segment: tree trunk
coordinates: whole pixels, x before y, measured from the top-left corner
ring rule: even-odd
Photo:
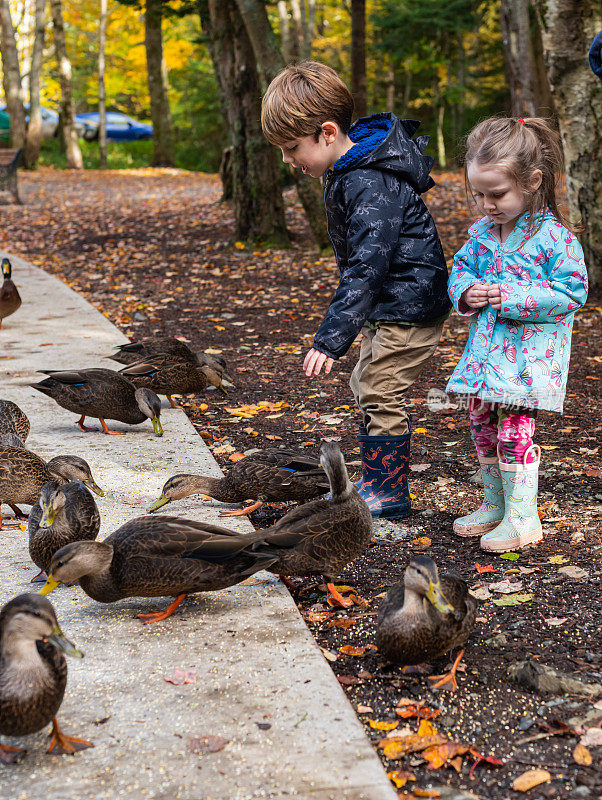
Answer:
[[[61,91],[60,130],[62,134],[67,160],[67,169],[83,169],[83,162],[74,121],[74,107],[72,95],[71,76],[71,64],[67,55],[62,9],[62,0],[50,0],[54,39]]]
[[[367,113],[366,55],[366,29],[365,0],[351,0],[351,90],[355,103],[355,110],[357,117],[364,117]]]
[[[282,55],[277,45],[277,41],[267,15],[265,4],[259,0],[236,0],[239,9],[252,45],[254,54],[267,83],[271,81],[283,67]],[[292,173],[295,181],[299,198],[304,208],[313,235],[320,250],[330,247],[330,240],[326,226],[322,187],[318,180],[295,170]]]
[[[106,169],[107,164],[106,109],[105,78],[105,60],[106,38],[107,19],[108,13],[107,4],[107,0],[100,0],[99,37],[98,68],[98,102],[99,120],[98,139],[99,145],[100,169]]]
[[[500,11],[500,20],[502,35],[503,51],[505,60],[508,84],[510,89],[511,101],[511,112],[514,117],[532,117],[537,115],[535,96],[535,68],[530,28],[529,9],[529,0],[501,0]]]
[[[286,0],[278,0],[277,6],[279,18],[282,56],[286,65],[291,62],[291,50],[290,27]]]
[[[437,112],[437,121],[436,134],[438,158],[439,168],[444,169],[447,164],[446,157],[445,142],[443,132],[443,126],[445,111],[445,104],[442,98],[440,98],[435,105]]]
[[[170,109],[168,94],[167,69],[163,54],[162,28],[163,10],[163,0],[146,0],[145,15],[145,41],[148,83],[153,129],[153,151],[152,166],[174,166],[173,146]]]
[[[395,73],[393,61],[389,58],[388,63],[385,81],[386,97],[386,111],[393,113],[395,108]]]
[[[40,101],[40,80],[42,68],[45,33],[45,0],[36,0],[34,18],[34,40],[31,57],[29,77],[29,122],[27,129],[25,151],[25,164],[28,169],[35,169],[41,147],[42,135],[42,121]]]
[[[290,0],[292,13],[293,25],[295,33],[294,39],[296,42],[296,55],[298,59],[302,60],[306,58],[305,31],[304,17],[305,7],[303,2],[301,7],[299,0]]]
[[[587,57],[588,48],[594,36],[602,27],[602,17],[599,0],[538,0],[544,52],[550,85],[558,117],[566,164],[568,197],[571,214],[580,219],[584,229],[579,238],[583,247],[591,283],[599,288],[602,283],[602,84],[590,72]]]
[[[25,113],[23,104],[20,68],[14,28],[11,15],[9,0],[0,0],[0,52],[2,57],[3,77],[3,85],[7,112],[10,118],[10,143],[12,148],[20,148],[24,146],[26,135]]]
[[[268,242],[282,246],[288,242],[275,150],[264,139],[260,123],[260,94],[257,70],[253,49],[235,0],[202,0],[198,4],[203,30],[208,38],[209,49],[215,70],[222,111],[228,125],[233,145],[232,158],[233,200],[236,223],[235,238]]]

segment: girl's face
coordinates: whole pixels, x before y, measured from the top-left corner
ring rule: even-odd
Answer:
[[[527,208],[527,196],[504,170],[493,164],[480,165],[472,162],[467,169],[468,180],[479,212],[488,216],[492,221],[507,230],[513,229],[517,221]],[[541,170],[535,170],[532,176],[530,191],[535,191],[541,183],[542,175]]]

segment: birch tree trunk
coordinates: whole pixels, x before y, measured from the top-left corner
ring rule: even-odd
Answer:
[[[286,65],[292,60],[291,55],[290,28],[287,5],[286,0],[278,0],[277,4],[281,41],[282,56]]]
[[[284,66],[281,52],[267,15],[265,4],[262,0],[236,0],[240,12],[252,45],[254,54],[267,83],[271,81]],[[292,174],[295,181],[299,198],[302,204],[317,245],[321,251],[330,247],[330,239],[327,232],[322,188],[318,180],[294,170]]]
[[[500,19],[504,57],[506,66],[507,77],[511,98],[511,112],[514,117],[530,117],[537,116],[537,110],[535,96],[535,68],[530,29],[529,8],[529,0],[501,0],[500,9]]]
[[[364,117],[367,113],[366,53],[366,27],[365,0],[351,0],[351,90],[355,103],[355,112],[357,117]]]
[[[108,14],[107,5],[107,0],[100,0],[99,37],[98,68],[98,100],[99,122],[98,140],[99,144],[100,169],[106,169],[107,164],[106,110],[105,77],[105,60],[106,38],[107,18]]]
[[[145,15],[145,41],[148,83],[153,129],[153,151],[152,166],[174,166],[171,118],[168,94],[167,69],[163,54],[162,28],[163,10],[163,0],[146,0]]]
[[[40,101],[40,80],[42,68],[45,33],[45,10],[46,0],[36,0],[34,16],[34,40],[31,57],[29,80],[30,105],[29,110],[29,123],[27,127],[25,151],[25,163],[27,168],[34,169],[37,163],[41,146],[42,136],[42,121]]]
[[[284,245],[288,242],[275,150],[263,137],[260,122],[260,93],[257,68],[252,46],[235,0],[200,0],[197,5],[200,14],[203,31],[208,38],[208,45],[215,71],[222,113],[227,123],[233,145],[232,158],[233,201],[236,223],[235,237]]]
[[[0,53],[2,57],[3,77],[3,86],[7,110],[10,118],[10,143],[12,148],[22,148],[25,143],[26,134],[25,113],[23,103],[21,78],[15,32],[11,16],[9,0],[0,0]]]
[[[60,112],[61,122],[60,129],[62,134],[67,160],[67,169],[83,169],[83,162],[75,127],[71,80],[71,64],[67,55],[62,9],[62,0],[50,0],[50,4],[53,26],[54,41],[61,89],[61,108]]]
[[[572,217],[581,219],[584,230],[579,236],[585,254],[585,258],[592,285],[602,286],[602,84],[590,71],[587,58],[588,48],[594,36],[602,27],[602,11],[599,0],[538,0],[545,61],[561,132],[566,164],[568,198]]]

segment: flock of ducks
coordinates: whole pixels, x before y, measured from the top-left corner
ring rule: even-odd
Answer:
[[[164,611],[138,615],[143,622],[154,623],[169,617],[188,594],[221,589],[238,583],[264,568],[283,578],[322,576],[334,603],[346,608],[353,603],[337,591],[334,578],[367,548],[372,539],[372,519],[368,508],[350,479],[338,443],[323,441],[318,462],[287,449],[262,450],[235,463],[225,478],[180,474],[169,479],[147,515],[128,521],[102,541],[97,541],[101,516],[91,492],[103,496],[86,461],[75,455],[61,455],[45,461],[25,446],[30,427],[26,414],[13,402],[0,399],[0,503],[7,503],[18,517],[25,517],[18,504],[32,505],[28,518],[29,555],[41,572],[34,580],[46,580],[39,594],[25,593],[9,601],[0,611],[0,734],[19,737],[38,731],[52,721],[51,752],[72,753],[92,743],[63,734],[55,718],[65,691],[67,669],[64,655],[83,656],[61,631],[52,605],[45,596],[62,584],[77,584],[96,602],[109,603],[130,597],[172,596],[174,600]],[[163,337],[125,344],[111,358],[127,366],[119,372],[103,369],[44,372],[48,377],[32,386],[78,416],[81,431],[95,430],[84,425],[85,417],[98,418],[105,433],[117,433],[107,428],[107,418],[135,425],[150,419],[157,435],[162,435],[159,393],[168,396],[204,389],[209,384],[222,388],[229,379],[224,360],[194,353],[177,339]],[[379,652],[389,661],[404,666],[428,661],[464,645],[475,623],[476,604],[463,580],[451,575],[439,576],[435,563],[424,555],[412,559],[402,580],[390,589],[380,609],[376,641]],[[295,500],[301,502],[268,529],[242,534],[221,526],[155,513],[162,505],[198,493],[229,503],[255,500],[254,505],[233,513],[244,514],[266,501]],[[15,763],[26,751],[0,744],[0,762]],[[455,671],[461,652],[450,673],[433,684],[455,686]]]

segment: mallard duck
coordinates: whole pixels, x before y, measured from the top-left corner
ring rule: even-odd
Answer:
[[[52,556],[56,551],[70,542],[84,540],[94,540],[100,529],[100,515],[94,499],[86,487],[81,483],[73,481],[63,484],[54,481],[46,484],[42,487],[39,498],[31,510],[28,521],[29,545],[30,557],[42,572],[32,580],[36,581],[48,571]]]
[[[145,387],[166,396],[171,406],[177,407],[172,397],[173,393],[181,395],[205,391],[208,385],[216,386],[226,393],[223,383],[223,371],[218,366],[205,364],[201,365],[186,360],[182,360],[166,355],[159,355],[152,358],[152,363],[138,362],[123,368],[119,374],[123,375],[137,387]]]
[[[221,478],[189,474],[178,474],[173,476],[164,484],[161,495],[148,510],[150,514],[170,502],[199,493],[222,502],[235,503],[257,498],[252,505],[237,511],[221,511],[222,516],[234,516],[247,515],[267,501],[284,501],[288,500],[305,501],[327,493],[329,485],[325,472],[320,468],[317,460],[305,457],[290,450],[268,449],[248,456],[233,464],[227,476]]]
[[[164,516],[145,516],[127,522],[103,541],[78,541],[62,547],[52,557],[48,579],[40,593],[48,594],[60,583],[78,581],[85,593],[98,602],[108,603],[129,597],[175,596],[176,600],[163,611],[137,615],[145,622],[155,622],[166,618],[172,614],[187,594],[221,589],[235,584],[259,570],[267,567],[276,559],[262,553],[254,553],[249,550],[250,536],[228,532],[216,534],[209,532],[203,524],[180,518]]]
[[[1,263],[2,271],[4,278],[2,286],[0,288],[0,327],[1,329],[3,319],[16,312],[21,305],[22,301],[18,290],[11,277],[12,270],[11,263],[8,258],[3,258]]]
[[[342,597],[333,584],[335,576],[366,549],[372,536],[372,518],[367,505],[349,479],[344,460],[338,445],[334,442],[322,442],[320,462],[328,478],[331,498],[314,500],[291,510],[270,528],[246,535],[257,539],[252,551],[276,559],[272,566],[266,568],[282,576],[300,576],[323,575],[329,592],[335,602],[344,607],[352,606],[352,601]],[[233,534],[226,528],[205,524],[206,529],[217,534]]]
[[[24,449],[25,445],[23,441],[14,433],[0,433],[0,447],[5,446],[10,447],[14,447],[20,449]]]
[[[16,504],[34,505],[39,497],[42,487],[50,481],[56,481],[61,484],[73,480],[83,483],[96,493],[102,496],[103,492],[97,485],[92,476],[90,467],[84,459],[73,455],[64,455],[55,457],[46,462],[33,452],[24,448],[1,446],[0,451],[0,503],[7,503],[19,518],[26,518]],[[3,521],[0,514],[0,529]]]
[[[16,403],[5,399],[0,399],[0,434],[5,433],[14,433],[20,438],[22,442],[25,442],[29,434],[31,425],[28,418]]]
[[[62,703],[67,681],[67,665],[63,653],[80,659],[84,656],[65,636],[59,626],[53,606],[46,598],[36,594],[21,594],[4,605],[0,612],[0,734],[18,737],[38,732],[52,721],[52,738],[47,751],[68,754],[93,746],[91,742],[65,735],[60,729],[56,715]],[[0,744],[0,761],[13,764],[25,754],[25,750]]]
[[[111,419],[133,425],[139,424],[150,418],[157,437],[163,435],[160,419],[161,402],[156,393],[146,388],[137,388],[130,380],[113,370],[92,368],[72,371],[41,371],[49,377],[31,387],[54,399],[60,406],[81,416],[77,423],[82,431],[97,430],[84,425],[86,415],[98,418],[105,434],[121,434],[122,432],[109,430],[104,420]]]
[[[149,337],[117,346],[117,352],[106,357],[125,365],[151,361],[154,357],[166,355],[182,361],[189,361],[194,364],[211,366],[222,371],[227,379],[232,380],[226,373],[227,365],[225,359],[217,354],[209,354],[202,351],[193,351],[182,341],[170,336]]]
[[[379,610],[376,638],[376,644],[380,653],[393,663],[405,666],[417,664],[437,658],[457,647],[463,648],[475,624],[477,601],[469,594],[467,584],[456,575],[444,574],[439,578],[437,566],[431,558],[420,554],[414,557],[406,569],[402,580],[390,588]],[[458,664],[463,654],[463,649],[458,655],[449,674],[442,676],[431,676],[434,689],[450,683],[452,689],[458,688],[455,677]]]

